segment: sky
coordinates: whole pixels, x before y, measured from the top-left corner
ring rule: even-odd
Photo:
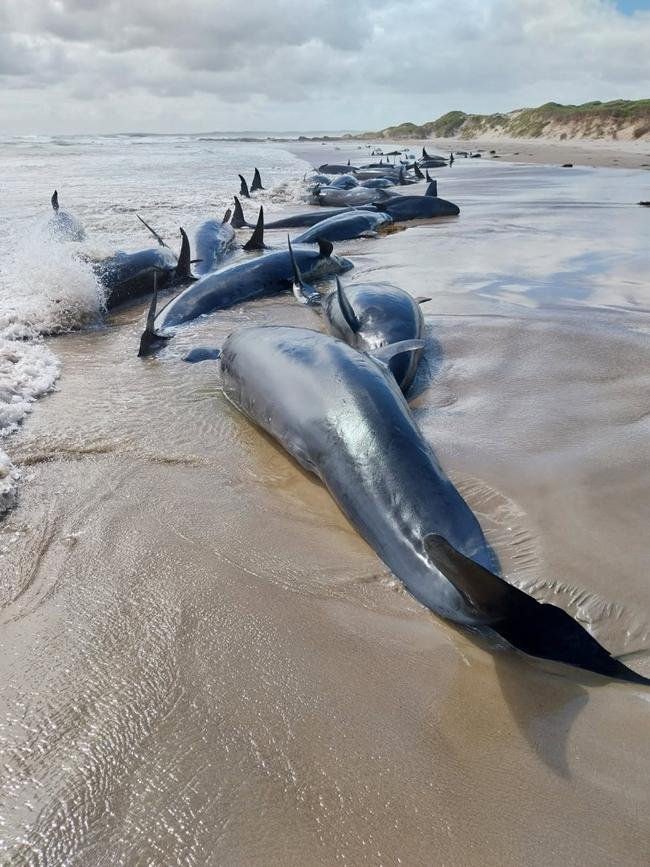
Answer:
[[[451,110],[488,113],[548,102],[576,103],[593,100],[650,98],[650,0],[303,0],[18,0],[0,4],[0,134],[83,134],[140,131],[164,133],[251,130],[375,130],[404,121],[425,122]]]

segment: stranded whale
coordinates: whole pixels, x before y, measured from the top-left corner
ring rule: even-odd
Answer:
[[[227,337],[220,356],[224,393],[237,408],[279,442],[305,469],[319,476],[346,517],[415,598],[439,615],[465,626],[489,628],[527,654],[572,665],[613,678],[650,685],[650,680],[637,674],[613,657],[578,623],[559,607],[540,603],[498,576],[498,564],[472,511],[446,475],[419,430],[405,400],[385,364],[393,354],[414,349],[422,341],[410,341],[377,350],[379,358],[360,352],[333,337],[305,329],[285,326],[258,326],[243,329]]]

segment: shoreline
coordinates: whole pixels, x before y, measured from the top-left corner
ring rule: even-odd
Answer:
[[[389,150],[393,147],[407,147],[419,150],[424,147],[430,150],[436,149],[446,153],[450,151],[465,150],[482,152],[484,158],[492,158],[489,153],[493,149],[498,157],[513,163],[525,163],[539,165],[560,165],[571,163],[576,166],[586,166],[600,168],[621,168],[650,170],[650,141],[580,140],[561,141],[552,139],[477,138],[473,139],[444,138],[412,139],[373,139],[350,137],[336,139],[328,137],[292,140],[284,140],[286,146],[326,144],[358,146],[381,147]]]

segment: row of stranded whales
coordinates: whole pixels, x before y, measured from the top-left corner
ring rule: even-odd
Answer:
[[[443,470],[419,429],[388,365],[392,358],[423,348],[422,340],[408,340],[364,352],[335,337],[303,328],[271,325],[243,328],[228,336],[221,351],[200,348],[186,358],[192,362],[219,357],[223,393],[246,417],[273,437],[304,469],[318,476],[349,521],[412,595],[432,611],[453,622],[497,635],[525,654],[570,665],[622,681],[650,685],[650,679],[636,673],[614,657],[562,608],[539,602],[500,577],[498,560],[487,542],[476,517]]]
[[[497,635],[525,654],[565,663],[623,681],[650,685],[650,680],[625,667],[564,610],[538,601],[501,578],[497,560],[476,517],[443,470],[415,422],[404,396],[413,380],[424,347],[421,303],[426,302],[384,282],[342,285],[337,275],[353,267],[350,261],[334,255],[332,243],[316,237],[320,226],[376,217],[380,205],[410,219],[416,214],[444,212],[433,181],[424,196],[389,196],[365,213],[344,208],[288,243],[288,249],[267,253],[206,275],[180,293],[156,315],[157,285],[154,289],[139,354],[146,355],[169,339],[169,328],[246,300],[293,287],[296,298],[322,312],[330,334],[284,325],[243,328],[227,337],[222,349],[199,347],[187,353],[187,362],[218,360],[224,393],[243,414],[277,440],[305,469],[318,475],[350,522],[412,595],[432,611],[453,622]],[[310,282],[335,274],[336,289],[322,295]],[[262,208],[250,244],[264,247]],[[306,245],[305,240],[317,240],[318,250]],[[449,213],[458,213],[458,208],[448,201]],[[238,201],[240,223],[247,225]]]

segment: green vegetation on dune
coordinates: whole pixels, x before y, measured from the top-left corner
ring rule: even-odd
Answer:
[[[357,137],[369,139],[383,138],[387,139],[445,137],[470,139],[485,134],[495,133],[512,138],[535,138],[550,135],[568,138],[615,138],[619,130],[632,126],[632,138],[639,138],[650,134],[650,99],[638,100],[615,100],[608,102],[593,101],[579,105],[565,105],[554,102],[549,102],[537,108],[523,108],[505,114],[501,113],[486,115],[470,114],[457,110],[448,112],[437,119],[420,125],[408,122],[386,128],[378,132],[367,133]]]

